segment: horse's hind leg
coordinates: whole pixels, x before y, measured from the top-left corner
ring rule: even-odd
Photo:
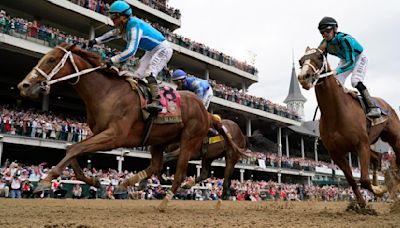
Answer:
[[[202,142],[203,137],[199,137],[195,138],[187,139],[182,139],[181,142],[181,152],[178,159],[177,164],[176,171],[174,176],[174,180],[171,188],[167,193],[165,197],[159,206],[159,210],[163,212],[165,211],[168,205],[168,203],[181,185],[182,182],[186,175],[189,159],[190,161],[191,154],[199,150]]]
[[[154,174],[158,174],[161,170],[163,165],[163,150],[165,149],[165,145],[155,145],[150,147],[151,157],[151,162],[150,164],[146,169],[139,172],[135,175],[126,180],[118,186],[117,190],[116,191],[117,195],[119,193],[126,192],[128,186],[132,186],[141,181],[150,177]]]
[[[230,195],[231,194],[228,194],[230,188],[231,182],[231,177],[234,171],[234,167],[238,160],[238,158],[233,155],[228,154],[231,153],[231,149],[229,149],[226,154],[226,159],[225,157],[226,162],[226,166],[224,172],[224,177],[223,188],[222,199],[224,200],[228,200]]]
[[[339,167],[343,172],[355,195],[358,203],[361,208],[365,208],[366,204],[366,203],[360,192],[360,191],[354,178],[353,179],[352,171],[347,161],[344,157],[339,157],[341,158],[337,158],[333,159],[334,161]],[[335,153],[331,153],[329,154],[333,154]]]

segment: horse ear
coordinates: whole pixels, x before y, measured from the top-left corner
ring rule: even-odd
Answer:
[[[311,49],[310,48],[308,45],[305,51],[306,52],[307,52]]]

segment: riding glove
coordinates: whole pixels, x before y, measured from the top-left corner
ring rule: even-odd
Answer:
[[[105,64],[107,67],[108,68],[112,68],[110,67],[114,66],[114,64],[110,58],[105,60]]]

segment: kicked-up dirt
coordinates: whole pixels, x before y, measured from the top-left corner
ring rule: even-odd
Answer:
[[[217,201],[180,201],[174,200],[170,202],[167,211],[163,213],[159,212],[157,208],[161,201],[139,200],[105,200],[39,199],[2,199],[0,201],[0,227],[95,227],[139,227],[143,228],[152,227],[262,227],[374,227],[400,227],[400,215],[399,204],[387,203],[370,203],[369,206],[378,212],[378,215],[365,215],[346,210],[348,202],[313,202],[309,201],[303,202],[276,202],[270,201],[257,203],[253,202],[240,202],[226,201],[222,202],[220,209],[216,209]]]

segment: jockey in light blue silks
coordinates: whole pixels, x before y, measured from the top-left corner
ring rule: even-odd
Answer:
[[[367,116],[371,118],[377,118],[381,116],[380,110],[373,102],[367,89],[363,83],[367,69],[368,61],[366,54],[362,46],[350,35],[337,31],[338,25],[336,19],[329,17],[324,17],[319,23],[318,28],[323,38],[322,42],[320,44],[319,49],[323,51],[325,55],[328,53],[336,56],[340,58],[340,61],[337,69],[333,70],[333,75],[344,85],[346,79],[351,73],[351,83],[360,93],[368,105],[368,111]]]
[[[160,99],[158,86],[156,77],[161,70],[166,66],[172,55],[173,51],[168,42],[160,32],[144,21],[132,16],[132,10],[129,5],[124,1],[116,1],[111,4],[109,12],[114,24],[115,29],[114,29],[95,39],[90,41],[88,46],[91,47],[95,44],[100,44],[119,38],[123,38],[127,43],[126,47],[124,51],[106,60],[107,67],[111,67],[115,64],[124,64],[129,58],[133,57],[138,49],[139,48],[146,52],[140,60],[139,65],[135,73],[138,78],[146,78],[153,99],[152,103],[148,105],[148,108],[158,111],[162,109],[159,103]]]
[[[207,80],[205,80],[192,76],[188,76],[186,72],[182,70],[179,69],[174,71],[172,77],[172,81],[176,84],[178,89],[183,90],[187,90],[192,92],[196,94],[202,101],[206,109],[207,110],[213,96],[213,90],[211,86]]]

